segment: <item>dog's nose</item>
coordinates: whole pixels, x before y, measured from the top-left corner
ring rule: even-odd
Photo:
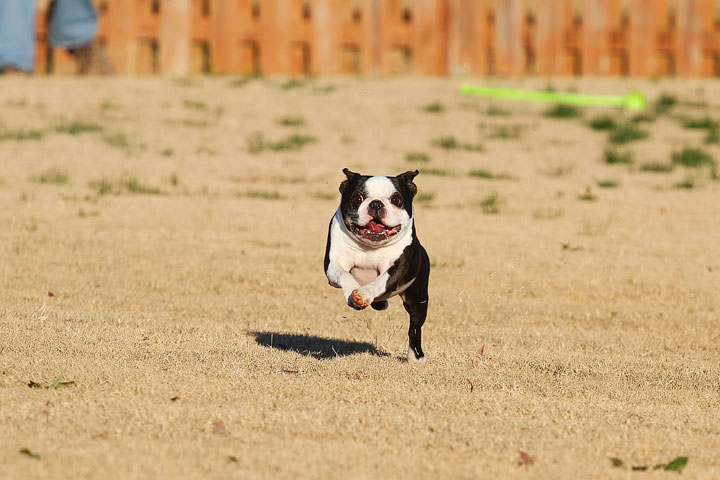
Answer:
[[[368,206],[368,213],[375,216],[379,216],[379,215],[382,211],[384,207],[383,203],[381,201],[377,200],[372,200]]]

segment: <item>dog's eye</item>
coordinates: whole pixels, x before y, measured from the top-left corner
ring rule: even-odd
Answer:
[[[398,193],[394,194],[390,197],[390,201],[394,206],[399,208],[403,206],[403,202],[402,198]]]
[[[362,202],[363,202],[363,198],[362,195],[356,193],[356,194],[353,195],[351,199],[351,204],[356,207],[359,207]]]

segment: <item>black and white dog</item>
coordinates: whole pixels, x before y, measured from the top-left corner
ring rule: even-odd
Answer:
[[[361,175],[344,168],[343,172],[347,178],[340,184],[341,203],[330,223],[324,262],[324,268],[330,285],[342,289],[343,297],[350,307],[359,310],[371,305],[374,310],[385,310],[388,305],[387,299],[399,294],[410,317],[408,363],[426,363],[426,358],[421,347],[421,329],[426,319],[428,304],[428,287],[430,263],[427,253],[418,240],[414,226],[412,201],[417,192],[417,188],[413,181],[418,171],[409,171],[394,177]]]

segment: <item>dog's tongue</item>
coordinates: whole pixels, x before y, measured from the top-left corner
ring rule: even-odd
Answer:
[[[371,220],[368,226],[372,232],[377,234],[382,233],[386,230],[386,227],[381,223],[376,222],[375,220]]]

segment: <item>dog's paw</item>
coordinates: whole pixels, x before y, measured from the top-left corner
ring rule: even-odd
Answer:
[[[416,364],[425,365],[427,362],[427,357],[424,355],[420,357],[417,357],[413,349],[409,347],[407,356],[407,360],[409,364]]]
[[[348,304],[352,307],[359,310],[367,307],[371,303],[371,299],[367,291],[361,287],[353,291],[348,299]]]
[[[381,301],[376,301],[371,303],[371,307],[375,310],[380,311],[387,309],[389,304],[387,300],[383,300]]]

